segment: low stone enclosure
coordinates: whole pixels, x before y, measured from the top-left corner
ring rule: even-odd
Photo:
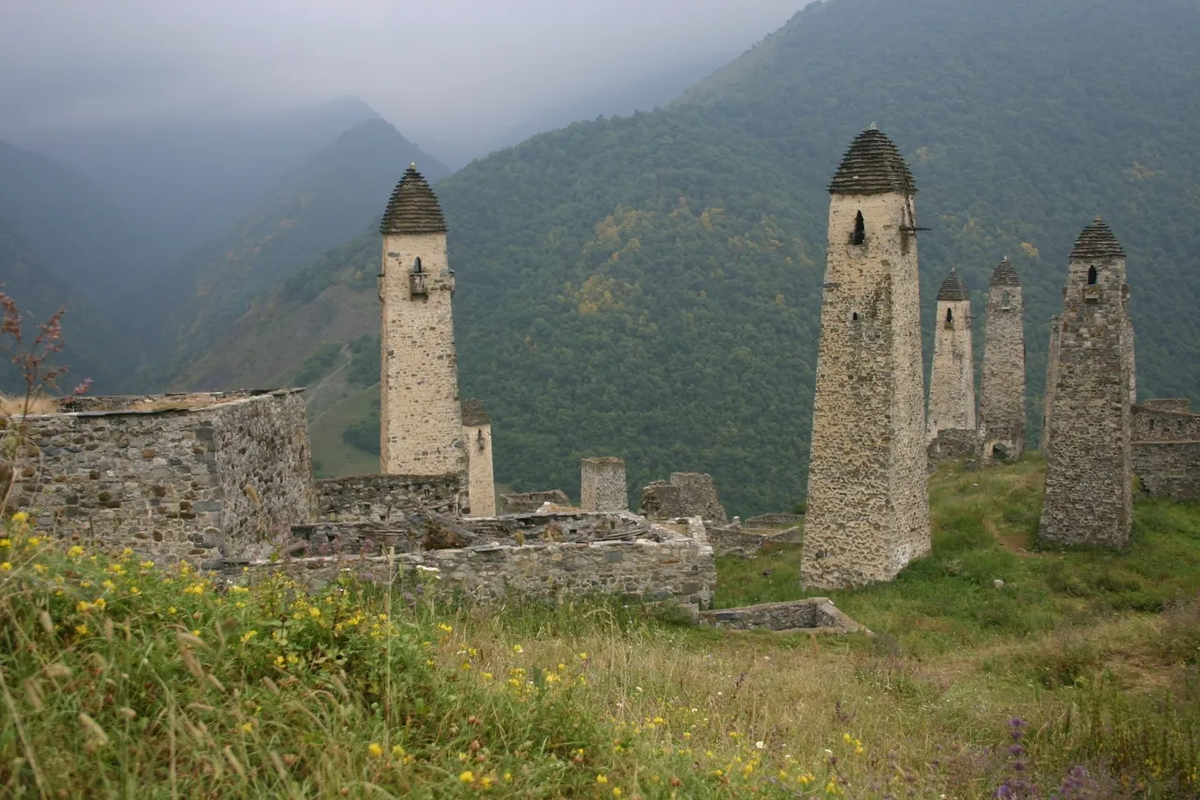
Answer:
[[[467,517],[466,475],[371,475],[313,481],[303,390],[254,390],[173,395],[78,398],[60,403],[59,412],[26,419],[28,443],[13,467],[8,512],[28,510],[33,526],[54,536],[93,542],[105,548],[131,548],[140,556],[165,564],[185,559],[234,583],[257,580],[281,571],[314,588],[347,574],[370,581],[426,584],[472,601],[491,602],[510,597],[615,596],[628,602],[676,604],[702,623],[730,629],[765,628],[844,632],[859,629],[824,601],[723,611],[701,618],[712,605],[716,582],[715,552],[737,552],[752,557],[766,540],[787,540],[792,530],[724,530],[725,515],[709,476],[685,473],[671,475],[679,507],[695,508],[712,517],[706,522],[699,514],[662,524],[632,513],[567,510],[567,497],[559,491],[506,496],[505,505],[522,511],[493,517]]]
[[[1131,408],[1131,459],[1132,471],[1139,479],[1143,491],[1151,495],[1186,501],[1200,500],[1200,414],[1192,413],[1188,399],[1167,398],[1146,401]]]
[[[771,603],[736,608],[702,611],[699,616],[703,626],[741,630],[766,630],[781,632],[841,633],[862,632],[870,636],[874,635],[871,631],[860,625],[838,609],[828,598],[820,597],[794,601]]]

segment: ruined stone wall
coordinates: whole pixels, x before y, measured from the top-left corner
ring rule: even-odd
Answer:
[[[899,229],[912,224],[903,195],[832,195],[829,218],[829,237],[813,417],[804,550],[800,578],[805,587],[838,588],[892,579],[908,562],[930,550],[924,403],[916,237]],[[864,216],[866,235],[862,246],[850,243],[858,212]]]
[[[1175,442],[1200,441],[1200,414],[1191,414],[1189,400],[1172,398],[1160,401],[1151,401],[1131,407],[1131,442]]]
[[[619,458],[602,457],[581,459],[581,508],[586,511],[607,512],[618,512],[628,510],[628,491],[624,461]]]
[[[495,516],[497,512],[493,465],[492,437],[490,424],[484,425],[463,425],[463,440],[467,454],[470,515],[480,517]]]
[[[1058,378],[1060,334],[1061,330],[1059,317],[1055,315],[1052,319],[1049,341],[1047,365],[1047,378],[1044,392],[1043,423],[1040,444],[1040,451],[1044,457],[1048,457],[1051,451],[1051,433],[1049,422],[1052,412]]]
[[[1020,457],[1026,447],[1026,366],[1023,327],[1023,293],[1020,285],[990,285],[988,293],[984,353],[982,366],[979,423],[982,440],[982,458],[985,464],[997,460],[1013,460]]]
[[[1142,442],[1132,442],[1131,449],[1132,472],[1139,478],[1142,491],[1150,495],[1170,498],[1174,500],[1194,502],[1200,500],[1200,441],[1162,442]]]
[[[951,429],[940,431],[937,437],[928,445],[928,460],[931,472],[940,464],[946,461],[966,459],[973,460],[979,456],[980,446],[980,440],[978,432],[974,430],[961,430]]]
[[[751,529],[734,526],[708,528],[707,538],[718,557],[731,556],[746,559],[756,558],[767,544],[800,544],[802,539],[801,530],[799,526],[781,530],[769,529]]]
[[[442,475],[462,473],[465,468],[456,354],[451,306],[455,280],[447,262],[445,233],[408,235],[389,234],[383,237],[382,267],[379,285],[382,302],[381,445],[381,471],[388,474],[413,475]],[[412,293],[410,275],[417,257],[421,262],[425,295]]]
[[[551,490],[501,495],[502,513],[507,514],[519,514],[537,511],[540,507],[546,503],[561,507],[571,507],[570,498],[561,490]]]
[[[407,581],[423,580],[440,592],[459,593],[480,602],[492,602],[515,596],[549,597],[605,594],[640,602],[674,601],[696,610],[710,607],[716,580],[715,564],[711,546],[693,539],[681,538],[669,541],[624,540],[583,543],[557,543],[514,546],[488,546],[401,554],[392,561]],[[367,581],[384,582],[391,578],[388,557],[319,557],[271,562],[261,562],[229,569],[225,577],[236,582],[256,580],[282,570],[308,586],[319,587],[347,573]]]
[[[29,417],[28,430],[32,443],[41,452],[42,468],[18,473],[12,501],[31,512],[35,526],[59,536],[77,535],[113,547],[129,547],[139,554],[164,562],[186,558],[199,563],[227,557],[253,556],[266,546],[266,540],[309,518],[312,509],[311,470],[304,399],[300,392],[242,393],[164,398],[105,398],[72,405],[76,408],[111,409]]]
[[[800,630],[827,633],[869,632],[841,611],[827,598],[810,598],[802,600],[762,604],[735,608],[710,610],[700,613],[701,624],[713,627],[740,630],[761,629],[779,631],[789,631]]]
[[[1062,315],[1060,320],[1056,383],[1048,426],[1053,444],[1047,459],[1044,505],[1039,530],[1039,544],[1087,544],[1123,548],[1128,542],[1132,519],[1132,481],[1130,439],[1129,367],[1126,318],[1128,293],[1124,258],[1079,258],[1071,257]],[[1089,285],[1089,269],[1096,269],[1095,285]]]
[[[710,475],[701,473],[671,473],[670,484],[678,488],[678,495],[682,516],[698,516],[705,520],[724,524],[729,519],[719,500],[714,481]]]
[[[927,439],[932,442],[942,430],[975,430],[976,424],[971,310],[969,300],[959,301],[938,301],[935,322],[935,339],[929,391],[929,404],[927,420]]]
[[[651,519],[661,520],[668,519],[674,519],[686,516],[680,500],[680,488],[664,481],[656,481],[644,487],[638,506],[637,513]]]
[[[424,511],[453,516],[459,514],[465,495],[464,475],[413,476],[388,474],[326,479],[315,481],[317,519],[347,522],[389,523],[403,520],[410,514]]]

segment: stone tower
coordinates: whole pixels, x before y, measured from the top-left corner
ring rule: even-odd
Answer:
[[[854,139],[831,183],[827,254],[808,481],[806,529],[801,568],[801,584],[814,588],[839,588],[892,579],[909,561],[930,551],[917,248],[913,197],[917,191],[911,174],[896,146],[874,126]]]
[[[463,474],[465,465],[451,302],[455,286],[454,275],[447,263],[446,224],[435,194],[413,164],[409,166],[390,198],[380,228],[383,238],[379,293],[382,302],[381,435],[381,471],[386,474],[429,475]]]
[[[1047,419],[1052,444],[1047,460],[1044,503],[1038,537],[1042,544],[1086,544],[1122,548],[1128,543],[1132,517],[1132,485],[1130,435],[1130,352],[1125,252],[1107,225],[1099,217],[1081,233],[1071,253],[1058,336],[1058,352],[1053,399]]]
[[[927,437],[929,441],[935,440],[941,430],[974,431],[976,426],[971,307],[969,295],[964,279],[953,267],[939,289],[936,305],[934,352],[930,380]]]
[[[1010,460],[1018,458],[1024,452],[1026,437],[1026,401],[1025,346],[1023,332],[1023,294],[1018,275],[1009,260],[1005,257],[992,274],[989,284],[980,398],[979,421],[983,444],[982,459],[986,464],[996,460]]]
[[[462,435],[466,453],[470,515],[476,517],[490,517],[496,515],[493,455],[490,417],[483,402],[474,398],[462,401]]]

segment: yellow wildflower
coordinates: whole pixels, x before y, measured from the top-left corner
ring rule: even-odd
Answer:
[[[607,776],[603,774],[597,776],[596,780],[598,784],[607,784],[608,780]]]
[[[33,564],[33,569],[39,574],[44,574],[48,568],[45,565],[38,563]]]
[[[372,742],[368,747],[368,751],[371,756],[377,758],[382,757],[384,752],[382,746],[376,742]]]
[[[141,590],[136,586],[130,586],[130,594],[137,595],[141,593]]]
[[[28,515],[25,511],[20,511],[15,513],[12,517],[12,522],[13,522],[19,525],[24,524],[28,521]]]
[[[11,571],[12,567],[10,562],[4,561],[6,562],[0,563],[0,571]]]
[[[523,647],[519,644],[515,644],[513,647],[513,652],[518,654],[523,653]]]
[[[5,547],[3,548],[11,547],[11,540],[8,538],[0,538],[0,547]]]
[[[397,744],[392,746],[392,753],[394,757],[402,759],[406,754],[405,750],[401,745]]]
[[[253,732],[254,727],[252,722],[247,722],[243,724],[242,729],[245,733],[249,734]]]
[[[623,793],[621,788],[617,787],[613,787],[612,793],[614,797],[621,797]]]
[[[470,771],[463,771],[459,776],[459,780],[463,783],[473,783],[475,779],[473,773]]]
[[[113,581],[107,579],[102,582],[101,586],[107,590],[111,590],[115,589],[115,585]]]
[[[77,634],[84,635],[88,633],[88,627],[86,624],[83,624],[75,626],[75,630]]]

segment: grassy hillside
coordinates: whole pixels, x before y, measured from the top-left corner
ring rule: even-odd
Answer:
[[[837,596],[837,602],[876,634],[840,637],[707,631],[673,622],[648,609],[595,602],[534,603],[515,599],[501,610],[434,604],[417,585],[365,588],[348,577],[322,594],[309,595],[280,579],[243,591],[223,589],[185,567],[161,571],[123,554],[104,555],[32,538],[19,520],[7,523],[0,545],[0,680],[7,711],[0,718],[0,781],[6,795],[114,795],[136,790],[139,796],[656,798],[923,797],[1196,798],[1200,789],[1200,512],[1193,506],[1139,502],[1130,552],[1030,553],[1022,548],[1039,504],[1040,464],[1027,462],[983,473],[942,472],[933,479],[934,552],[887,585]],[[790,555],[782,552],[753,562],[720,562],[717,595],[723,604],[772,596],[746,579],[767,572],[793,588],[797,571]]]
[[[384,120],[374,119],[355,126],[291,173],[226,233],[191,251],[155,280],[130,295],[128,303],[145,311],[131,322],[150,362],[167,358],[146,377],[149,385],[184,379],[184,368],[249,308],[254,297],[292,274],[327,250],[359,233],[377,210],[383,206],[395,182],[395,174],[417,159],[437,178],[449,171],[425,155]]]
[[[910,161],[919,187],[921,278],[928,357],[935,289],[953,265],[964,275],[976,301],[976,347],[982,354],[983,289],[999,258],[1010,255],[1026,286],[1030,426],[1035,436],[1040,424],[1049,318],[1056,312],[1072,239],[1099,212],[1127,247],[1138,341],[1139,388],[1148,396],[1200,396],[1200,328],[1189,307],[1200,277],[1192,267],[1200,242],[1193,220],[1200,207],[1200,145],[1192,132],[1200,119],[1200,52],[1191,45],[1200,25],[1196,5],[1164,0],[1135,5],[1082,0],[1048,4],[1031,0],[832,0],[811,4],[777,33],[662,111],[572,125],[475,162],[436,186],[450,225],[450,256],[458,277],[455,315],[463,392],[486,401],[493,416],[498,478],[521,489],[558,487],[577,492],[579,456],[610,454],[626,457],[632,490],[678,469],[711,472],[731,512],[743,514],[789,507],[803,495],[819,318],[828,181],[851,137],[874,121],[896,141]],[[304,320],[315,342],[376,334],[377,315],[313,323],[331,294],[358,286],[364,310],[372,303],[378,238],[369,232],[274,290],[240,330]],[[206,357],[220,365],[269,346],[230,335]]]

